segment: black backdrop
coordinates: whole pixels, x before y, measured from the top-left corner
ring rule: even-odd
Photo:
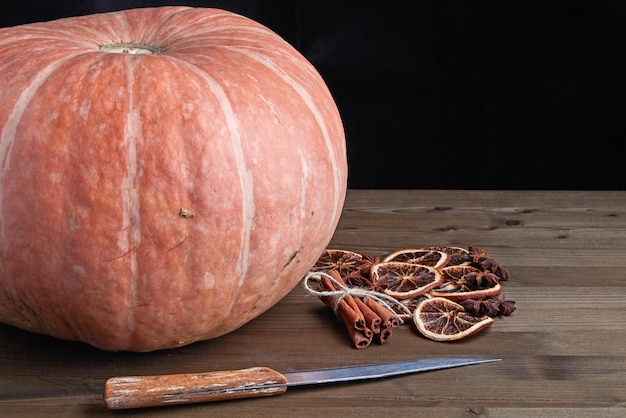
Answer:
[[[348,145],[350,188],[566,189],[626,189],[622,145],[625,138],[626,2],[622,0],[577,2],[507,1],[409,1],[273,0],[197,1],[121,0],[18,0],[0,5],[0,27],[71,16],[138,7],[182,5],[224,8],[248,16],[273,29],[302,52],[319,70],[334,95],[344,121]]]

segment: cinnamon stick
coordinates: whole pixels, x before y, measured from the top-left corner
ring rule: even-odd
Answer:
[[[381,329],[380,333],[376,335],[376,341],[380,344],[384,344],[392,335],[393,334],[392,327],[381,327]]]
[[[353,299],[364,317],[367,328],[369,328],[373,334],[379,334],[381,330],[381,326],[382,320],[380,316],[365,303],[359,298],[353,298]]]
[[[359,349],[368,347],[371,343],[373,339],[373,332],[368,337],[362,331],[350,326],[346,326],[347,333],[352,341],[354,346]]]

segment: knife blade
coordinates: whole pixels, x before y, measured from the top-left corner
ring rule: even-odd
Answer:
[[[381,378],[499,361],[501,359],[483,358],[439,358],[376,364],[350,366],[287,372],[282,373],[267,367],[255,367],[238,370],[147,376],[123,376],[110,378],[106,381],[103,395],[106,407],[110,409],[125,409],[228,400],[235,399],[276,395],[284,393],[288,387],[305,385],[326,384]]]

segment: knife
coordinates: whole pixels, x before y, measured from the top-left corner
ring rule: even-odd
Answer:
[[[377,364],[329,368],[280,373],[267,367],[255,367],[238,370],[199,373],[141,376],[113,377],[106,381],[104,391],[104,401],[108,409],[127,409],[179,404],[185,404],[277,395],[285,392],[287,387],[305,385],[326,384],[380,378],[484,363],[499,361],[499,359],[461,358],[439,358]]]

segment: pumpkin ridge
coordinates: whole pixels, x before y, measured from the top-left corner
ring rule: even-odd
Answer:
[[[225,89],[204,69],[190,62],[182,61],[185,65],[201,77],[218,100],[227,123],[231,141],[231,146],[234,153],[242,199],[242,210],[241,217],[243,226],[240,241],[242,245],[239,257],[234,263],[235,267],[233,275],[240,278],[231,298],[230,304],[222,314],[222,318],[218,322],[219,327],[229,316],[233,308],[236,304],[239,291],[245,282],[248,275],[250,251],[250,242],[256,209],[254,191],[254,181],[246,165],[238,119],[234,111]]]
[[[50,76],[66,62],[72,59],[73,55],[68,57],[59,59],[49,64],[34,77],[36,81],[20,94],[13,105],[12,109],[3,125],[0,135],[0,187],[4,184],[7,170],[9,169],[11,152],[17,131],[22,119],[24,113],[40,88],[47,81]],[[0,188],[0,244],[5,242],[5,235],[3,217],[4,206],[2,189]]]
[[[142,125],[138,108],[139,104],[135,99],[134,89],[135,83],[134,69],[130,59],[126,59],[126,86],[129,111],[124,130],[124,142],[127,146],[126,167],[126,177],[122,179],[120,192],[122,219],[121,230],[125,236],[125,246],[121,246],[124,241],[120,235],[118,242],[120,252],[127,254],[129,258],[129,282],[126,308],[127,312],[127,329],[129,341],[135,328],[135,307],[138,302],[139,270],[137,250],[141,243],[140,187],[137,148],[137,140],[142,137]]]
[[[320,110],[313,101],[309,92],[300,83],[290,76],[281,68],[268,61],[268,57],[258,53],[252,53],[251,49],[246,49],[233,47],[228,50],[239,52],[244,55],[271,70],[296,92],[311,112],[321,132],[324,139],[326,149],[329,155],[329,159],[332,169],[334,185],[333,196],[333,205],[336,209],[332,219],[338,221],[341,211],[341,205],[338,204],[342,197],[345,192],[340,184],[340,172],[337,168],[337,157],[325,122]],[[314,71],[308,74],[314,79],[317,78]],[[306,190],[303,190],[303,196],[306,195]]]

